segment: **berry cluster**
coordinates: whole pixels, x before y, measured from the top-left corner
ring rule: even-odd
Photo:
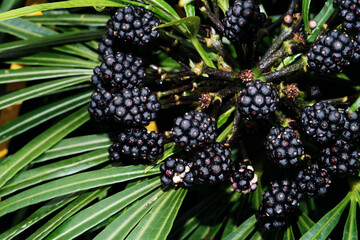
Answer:
[[[130,42],[131,44],[144,45],[159,36],[158,30],[152,30],[153,27],[159,25],[159,21],[150,10],[148,11],[141,7],[135,7],[130,5],[124,8],[119,8],[111,9],[112,15],[106,26],[107,32],[99,44],[98,49],[104,61],[100,66],[94,68],[94,74],[91,79],[93,85],[97,88],[91,97],[91,101],[89,105],[89,113],[96,120],[100,122],[109,122],[114,123],[124,128],[123,132],[119,134],[118,141],[114,142],[109,148],[110,159],[117,161],[126,161],[130,162],[137,161],[153,161],[163,152],[164,138],[156,132],[147,131],[144,127],[156,118],[157,113],[160,109],[160,104],[155,94],[151,92],[148,88],[139,86],[147,75],[141,58],[134,55],[133,53],[121,51],[127,48],[126,43]]]

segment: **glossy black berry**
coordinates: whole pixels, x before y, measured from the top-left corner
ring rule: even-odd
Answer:
[[[269,158],[275,162],[278,166],[286,168],[286,167],[295,166],[299,163],[301,157],[304,153],[304,149],[300,140],[294,130],[288,127],[272,127],[267,137],[265,145],[266,152]]]
[[[315,71],[326,73],[333,73],[340,72],[348,66],[349,66],[352,60],[354,52],[354,47],[353,42],[349,36],[346,33],[335,30],[327,32],[318,39],[313,47],[309,51],[307,54],[308,60],[308,64],[309,68]]]
[[[307,135],[320,143],[326,143],[332,140],[335,140],[336,137],[340,135],[345,123],[345,119],[343,114],[338,111],[335,107],[328,103],[324,102],[320,102],[311,106],[305,107],[302,112],[301,117],[301,122],[304,130]]]
[[[239,98],[237,100],[240,113],[247,119],[268,119],[272,113],[276,111],[279,102],[279,98],[277,93],[273,89],[270,83],[262,82],[260,79],[255,81],[251,81],[246,83],[245,87],[241,90]]]
[[[186,113],[181,117],[177,117],[174,122],[172,130],[173,137],[175,144],[181,147],[186,149],[187,151],[195,149],[202,147],[206,144],[215,142],[217,135],[216,131],[217,127],[215,121],[205,113],[201,111],[191,111]]]
[[[144,45],[155,39],[159,36],[159,29],[152,29],[155,27],[160,25],[159,19],[155,17],[153,12],[142,7],[138,6],[129,5],[124,8],[118,8],[115,13],[112,17],[113,23],[111,26],[111,30],[113,31],[113,35],[123,40],[124,41],[138,45]]]
[[[97,88],[93,93],[91,97],[91,100],[89,104],[88,110],[91,116],[96,120],[100,122],[107,121],[111,120],[114,113],[110,108],[109,105],[112,100],[113,100],[114,96],[109,91],[108,93],[105,89]]]
[[[157,113],[160,109],[160,104],[155,94],[150,91],[147,87],[143,88],[138,88],[136,87],[132,89],[122,89],[118,94],[114,94],[114,98],[109,105],[110,110],[114,112],[114,120],[122,125],[136,127],[149,125],[148,124],[152,121],[156,119]]]
[[[345,31],[356,33],[360,31],[360,2],[357,0],[334,0],[334,6],[335,6],[339,9],[338,13],[342,20],[342,26]]]
[[[359,163],[360,154],[357,150],[355,146],[342,140],[338,139],[328,147],[322,149],[320,157],[320,162],[330,173],[335,175],[339,177],[356,176],[359,171],[360,161]]]
[[[215,143],[206,145],[203,149],[195,153],[194,160],[193,159],[194,171],[197,182],[198,181],[201,183],[210,183],[210,184],[218,182],[222,182],[228,179],[230,171],[231,157],[231,151],[225,146],[221,143]]]
[[[236,0],[233,6],[232,6],[226,11],[226,15],[222,22],[224,26],[224,35],[230,40],[237,43],[244,42],[250,42],[255,40],[258,29],[262,26],[266,19],[265,14],[261,12],[258,5],[251,0]]]
[[[231,164],[230,173],[229,179],[235,191],[240,192],[244,194],[254,191],[258,188],[257,187],[258,176],[255,174],[254,169],[251,165],[250,161],[238,161],[240,162],[235,162]]]
[[[360,140],[360,111],[359,109],[356,111],[350,114],[350,108],[347,108],[345,111],[345,121],[344,128],[342,132],[342,138],[346,141],[351,142],[349,141],[353,141],[355,142]]]
[[[188,163],[187,161],[182,158],[175,158],[169,157],[171,158],[166,159],[162,165],[160,166],[161,176],[161,183],[166,186],[167,185],[171,185],[177,187],[184,187],[188,188],[191,187],[194,182],[194,176],[192,170],[192,162]]]

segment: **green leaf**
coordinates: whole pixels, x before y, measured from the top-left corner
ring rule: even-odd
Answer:
[[[27,240],[38,240],[43,239],[62,223],[84,207],[100,196],[110,188],[102,188],[97,190],[81,194],[77,199],[67,206],[52,218],[45,223],[39,228],[29,237],[28,236]]]
[[[59,179],[31,188],[0,202],[0,217],[6,214],[28,206],[60,196],[85,190],[108,185],[118,183],[149,176],[159,173],[159,169],[152,169],[145,174],[144,170],[146,166],[138,165],[134,166],[115,167],[81,173]]]
[[[166,2],[167,1],[161,0],[147,0],[144,2],[151,4],[149,5],[156,7],[154,8],[160,9],[165,12],[166,12],[171,15],[172,19],[171,20],[179,19],[180,17],[177,13],[171,6],[171,5]]]
[[[88,102],[90,96],[90,92],[77,94],[72,96],[38,108],[32,111],[22,115],[11,121],[1,126],[0,127],[0,135],[1,136],[0,142],[3,142],[28,130],[48,120],[70,111]]]
[[[50,3],[38,4],[24,7],[16,9],[0,14],[0,20],[2,20],[19,17],[32,14],[33,13],[41,11],[56,9],[63,8],[67,8],[95,6],[103,7],[108,6],[117,7],[121,7],[125,5],[123,4],[117,3],[113,1],[109,0],[68,0],[70,1],[65,1]]]
[[[343,233],[343,240],[357,240],[358,238],[357,219],[357,212],[356,214],[357,208],[357,200],[356,193],[351,193],[351,200],[349,214],[347,219],[345,225]]]
[[[176,26],[184,24],[187,28],[189,30],[190,36],[194,37],[197,35],[200,25],[200,18],[197,16],[191,16],[189,17],[185,17],[181,19],[176,20],[168,23],[162,24],[155,28],[163,28],[172,26]],[[186,32],[184,32],[182,33],[186,36],[188,36]]]
[[[31,169],[20,173],[16,175],[11,179],[0,190],[0,196],[4,197],[5,196],[33,185],[57,178],[58,178],[74,174],[101,164],[109,161],[109,155],[107,149],[100,149],[102,150],[93,151],[89,153],[84,154],[68,159],[49,164],[36,168]]]
[[[15,7],[16,6],[21,4],[23,0],[9,0],[5,1],[2,1],[0,5],[0,12],[4,12],[9,10]]]
[[[229,0],[218,0],[217,3],[218,1],[218,5],[225,15],[226,12],[229,8]]]
[[[308,42],[314,42],[319,34],[324,25],[330,18],[334,13],[335,11],[335,9],[333,5],[333,0],[327,0],[324,6],[317,16],[313,19],[315,20],[317,24],[316,28],[312,31],[312,33],[307,39]]]
[[[168,193],[160,188],[159,189],[135,203],[127,209],[122,213],[101,232],[93,240],[101,240],[105,239],[108,240],[112,240],[125,239],[128,234],[138,223],[154,206],[156,202],[162,201],[164,196]]]
[[[94,63],[100,65],[100,63],[98,59],[99,57],[98,52],[90,49],[82,44],[78,43],[72,43],[74,44],[63,45],[65,46],[54,47],[54,49],[59,51],[67,53],[72,55],[76,55],[82,57],[82,58],[86,58],[88,59],[87,63],[88,62],[87,66],[89,67],[89,65],[93,65]]]
[[[225,140],[228,134],[230,134],[232,130],[233,122],[231,122],[226,128],[218,137],[216,141],[219,142],[221,142]]]
[[[315,225],[315,223],[302,211],[300,216],[298,218],[297,224],[299,228],[301,234],[303,235],[311,229],[311,227]]]
[[[356,111],[356,110],[360,108],[360,97],[357,98],[357,99],[352,105],[350,109],[351,114],[352,113]]]
[[[224,240],[239,239],[239,240],[244,239],[246,239],[249,234],[255,229],[255,225],[257,221],[255,217],[255,215],[253,215],[250,217],[244,222],[233,232],[227,236],[226,237]]]
[[[233,112],[236,110],[236,107],[233,107],[231,108],[219,116],[218,120],[217,121],[217,127],[219,128],[224,124],[225,124],[232,113]]]
[[[55,14],[48,14],[44,15],[34,16],[25,17],[26,20],[36,23],[44,25],[54,25],[61,26],[65,25],[74,26],[106,26],[106,24],[109,19],[110,18],[106,15],[96,14],[59,14],[61,15]]]
[[[76,154],[90,151],[105,148],[107,148],[114,142],[110,139],[108,134],[93,134],[95,135],[90,135],[65,139],[56,144],[49,149],[33,161],[33,163],[38,163],[53,159],[72,155]]]
[[[323,239],[325,240],[337,224],[342,214],[350,199],[350,195],[348,194],[337,206],[330,211],[324,216],[306,233],[300,238],[301,240],[310,239],[315,239],[319,240]]]
[[[14,69],[15,70],[9,69],[4,69],[0,70],[0,84],[27,81],[34,81],[46,79],[65,77],[85,75],[92,75],[92,70],[90,69],[65,68],[61,67],[26,67],[28,68]]]
[[[44,47],[67,43],[84,41],[101,38],[102,33],[103,35],[103,30],[82,30],[80,31],[62,33],[54,35],[43,37],[37,37],[26,40],[14,41],[13,42],[0,44],[0,58],[7,58],[22,55],[26,52],[32,52]]]
[[[72,68],[84,68],[93,69],[96,65],[100,65],[99,62],[95,62],[96,59],[97,61],[97,56],[90,61],[72,56],[62,54],[54,53],[40,52],[42,53],[37,53],[33,55],[20,58],[12,61],[8,61],[7,63],[14,63],[26,65],[32,65],[53,66],[66,67],[70,67],[68,70],[70,73]],[[74,52],[72,48],[69,48],[69,52],[70,51]]]
[[[130,234],[127,238],[129,240],[136,239],[166,239],[171,229],[174,220],[185,196],[186,196],[187,190],[182,188],[177,189],[173,189],[169,190],[169,192],[161,202],[157,202],[151,211],[147,214]]]
[[[54,199],[47,203],[25,219],[18,224],[13,227],[0,235],[0,239],[4,240],[11,239],[12,239],[22,232],[24,231],[36,223],[67,204],[74,200],[77,196],[67,196],[63,197]]]
[[[295,238],[292,227],[293,226],[289,225],[284,233],[283,238],[283,240],[295,240]]]
[[[22,101],[24,101],[41,96],[42,96],[55,91],[61,89],[80,83],[85,82],[90,80],[90,76],[81,76],[77,77],[66,78],[50,81],[35,85],[12,92],[4,95],[0,97],[0,109],[2,109]]]
[[[151,180],[142,182],[124,190],[99,202],[89,207],[75,215],[58,227],[55,231],[50,234],[48,238],[56,240],[64,239],[65,240],[72,239],[89,229],[93,227],[115,214],[122,209],[154,189],[155,188],[160,186],[159,178],[154,178]]]
[[[3,21],[0,21],[0,32],[6,33],[18,37],[22,39],[28,39],[36,37],[47,36],[52,35],[57,32],[55,32],[46,28],[42,27],[37,24],[31,22],[24,19],[18,18],[14,19],[11,19]]]
[[[309,12],[311,0],[303,0],[302,3],[302,12],[303,20],[305,28],[305,30],[309,33],[311,33],[311,31],[309,27]]]
[[[38,136],[34,138],[27,144],[22,148],[5,161],[2,161],[0,165],[0,187],[1,187],[18,172],[33,160],[52,146],[59,141],[64,137],[71,132],[76,129],[84,123],[89,120],[89,115],[86,108],[81,108],[81,109],[72,114],[60,121],[56,124],[45,131]],[[4,203],[5,202],[0,202],[0,204]]]
[[[194,7],[193,3],[189,3],[185,5],[184,8],[185,12],[187,17],[195,16],[196,15],[195,10],[195,5]]]

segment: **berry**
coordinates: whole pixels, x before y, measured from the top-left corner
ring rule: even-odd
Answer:
[[[246,194],[257,189],[257,185],[258,177],[254,172],[254,168],[250,165],[250,161],[239,161],[241,162],[236,162],[231,164],[230,172],[230,176],[229,179],[232,184],[232,186],[237,192],[241,192],[244,194]]]
[[[144,128],[130,128],[132,129],[127,129],[123,132],[119,134],[118,138],[118,142],[112,145],[111,153],[117,151],[119,155],[126,159],[135,160],[141,160],[154,161],[159,155],[163,153],[163,149],[164,141],[163,137],[154,131],[148,131]]]
[[[264,13],[260,12],[259,6],[255,4],[252,0],[236,0],[233,6],[226,11],[226,15],[222,22],[224,26],[224,33],[227,38],[232,41],[237,43],[242,42],[248,42],[256,40],[256,35],[257,31],[264,23],[266,18]]]
[[[128,159],[124,159],[123,156],[119,150],[120,146],[119,142],[117,142],[113,143],[108,149],[109,155],[110,160],[115,161],[126,160]]]
[[[313,47],[309,51],[307,54],[308,60],[308,64],[309,68],[315,71],[322,72],[322,73],[341,72],[345,67],[349,66],[353,58],[354,50],[353,42],[347,34],[336,30],[332,30],[327,32],[319,38]]]
[[[299,190],[303,195],[305,197],[310,197],[308,198],[314,197],[323,196],[327,193],[327,188],[330,186],[331,180],[329,172],[324,168],[322,168],[316,163],[315,163],[299,172],[296,178],[297,184],[299,188]]]
[[[119,38],[125,41],[138,45],[144,45],[155,39],[159,36],[159,30],[153,28],[160,25],[159,19],[155,17],[153,12],[149,10],[145,10],[143,7],[137,6],[129,5],[124,8],[118,8],[115,13],[112,17],[113,23],[111,26],[114,36]]]
[[[279,166],[285,168],[291,166],[296,166],[300,160],[301,157],[304,153],[304,149],[300,140],[297,136],[296,132],[292,129],[288,127],[272,127],[267,137],[267,140],[265,144],[266,150],[267,155]]]
[[[353,145],[342,140],[338,139],[331,146],[324,148],[321,152],[320,161],[331,174],[334,174],[339,177],[354,176],[358,175],[360,163],[358,159],[360,158],[360,154]]]
[[[320,88],[316,85],[312,86],[311,86],[309,90],[309,93],[310,99],[319,100],[321,99],[322,95]]]
[[[278,94],[273,90],[270,83],[262,82],[261,80],[257,80],[246,83],[245,87],[241,90],[239,98],[237,100],[240,113],[248,119],[268,119],[270,116],[270,114],[276,111],[279,100]]]
[[[340,9],[339,10],[339,15],[342,19],[342,26],[345,31],[351,32],[355,32],[355,33],[360,31],[360,2],[357,0],[334,0],[334,6],[335,6]]]
[[[113,48],[117,45],[115,41],[112,32],[108,30],[111,29],[112,22],[111,18],[107,23],[106,28],[107,32],[103,37],[99,43],[98,47],[98,51],[102,57],[104,59],[107,55],[112,54],[113,54]]]
[[[89,104],[88,110],[90,114],[95,120],[100,122],[104,121],[108,121],[112,118],[113,112],[109,107],[110,102],[112,101],[114,96],[109,92],[108,92],[104,89],[96,89],[92,94],[90,103]]]
[[[355,63],[359,63],[360,61],[360,33],[358,34],[354,37],[354,51],[353,60]]]
[[[229,175],[230,170],[231,158],[231,151],[221,143],[212,143],[214,144],[207,145],[201,150],[195,153],[193,164],[194,164],[194,170],[196,179],[201,183],[210,183],[210,184],[227,180]]]
[[[301,115],[301,122],[304,130],[306,134],[320,143],[326,143],[336,138],[342,130],[345,122],[344,115],[337,110],[334,106],[325,102],[320,102],[313,105],[304,108]]]
[[[359,109],[351,114],[349,113],[350,109],[351,108],[349,108],[345,110],[345,120],[344,129],[342,132],[342,138],[346,141],[358,141],[360,138],[360,111]]]
[[[99,67],[95,67],[94,71],[94,75],[92,77],[92,82],[95,86],[99,86],[99,82],[105,88],[112,92],[116,92],[124,88],[133,88],[138,86],[146,76],[146,72],[144,67],[142,65],[142,59],[134,56],[130,53],[126,54],[121,52],[117,52],[116,55],[111,55],[113,54],[106,55],[104,59],[106,61]]]
[[[160,166],[160,170],[162,174],[161,177],[161,183],[164,185],[172,185],[176,187],[180,186],[187,187],[187,188],[191,187],[194,181],[194,176],[192,170],[192,163],[189,163],[182,158],[175,158],[169,157],[171,158],[166,159],[162,165]]]
[[[203,147],[206,144],[215,142],[217,135],[216,131],[217,127],[215,121],[211,118],[205,113],[201,111],[190,111],[182,117],[177,117],[174,122],[172,130],[173,137],[176,145],[185,148],[187,151]]]
[[[136,87],[132,89],[122,89],[118,94],[114,94],[114,99],[110,102],[109,107],[114,113],[114,119],[115,121],[127,126],[145,126],[147,125],[156,118],[156,114],[160,109],[160,104],[155,94],[150,91],[147,87],[141,88]]]
[[[293,211],[299,204],[299,202],[302,197],[301,192],[300,194],[295,182],[291,182],[287,180],[284,180],[280,182],[275,181],[270,183],[269,189],[263,193],[263,199],[261,204],[258,210],[255,215],[257,220],[261,223],[266,230],[279,229],[284,226],[289,213]]]

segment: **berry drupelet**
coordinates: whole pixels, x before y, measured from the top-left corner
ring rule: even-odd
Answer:
[[[241,90],[239,98],[237,99],[239,110],[242,115],[248,119],[268,119],[270,116],[270,114],[276,111],[279,101],[278,95],[272,88],[270,83],[262,82],[260,79],[255,81],[247,82],[244,88]]]
[[[326,73],[333,73],[340,72],[348,66],[349,66],[352,60],[354,52],[354,47],[353,42],[349,36],[346,33],[335,30],[327,32],[319,38],[313,47],[309,51],[307,54],[308,60],[308,64],[309,68],[315,71]]]
[[[100,122],[112,120],[111,119],[114,113],[109,107],[110,102],[114,99],[114,95],[104,89],[98,88],[93,93],[91,97],[91,100],[89,104],[88,110],[91,116],[96,120]]]
[[[171,185],[177,187],[187,187],[187,188],[191,187],[194,181],[194,176],[192,170],[192,163],[188,163],[187,161],[182,158],[175,158],[169,157],[171,158],[166,159],[162,165],[160,166],[160,170],[162,174],[161,177],[161,183],[166,186],[167,185]]]
[[[164,141],[163,137],[154,131],[149,131],[144,128],[130,128],[119,134],[118,138],[118,142],[112,145],[112,151],[118,151],[119,155],[126,159],[133,160],[143,160],[152,162],[155,161],[158,156],[163,153],[163,149]]]
[[[345,120],[344,115],[337,110],[334,106],[325,102],[320,102],[311,106],[305,107],[302,112],[301,117],[301,122],[304,130],[306,134],[318,142],[323,144],[335,139],[341,132],[344,126]]]
[[[360,154],[353,145],[342,140],[338,139],[332,144],[328,147],[322,149],[320,157],[320,162],[330,173],[335,175],[339,177],[356,176],[359,171],[360,161],[359,163]]]
[[[300,140],[297,136],[296,132],[292,129],[288,127],[272,127],[267,137],[267,140],[265,144],[266,152],[270,159],[271,159],[279,166],[285,168],[291,166],[296,166],[300,160],[301,157],[304,153],[304,149]]]
[[[195,179],[201,183],[210,183],[210,184],[218,182],[222,182],[228,179],[230,171],[231,157],[231,151],[225,146],[221,143],[215,143],[207,145],[203,149],[195,153],[193,164],[194,166]]]
[[[140,57],[137,57],[130,53],[124,54],[126,53],[118,52],[114,55],[110,54],[104,57],[105,62],[100,65],[101,66],[94,69],[94,74],[92,77],[92,83],[98,87],[100,83],[100,85],[112,92],[117,92],[124,88],[130,89],[139,86],[139,85],[145,77],[146,73],[145,69],[142,65],[143,61]]]
[[[349,32],[356,33],[360,31],[360,2],[357,0],[334,0],[334,6],[338,8],[339,10],[338,14],[342,19],[342,26],[345,31]]]
[[[181,147],[186,149],[187,151],[195,149],[202,147],[206,144],[215,142],[217,135],[216,131],[217,127],[215,121],[205,113],[201,111],[190,111],[182,117],[177,117],[174,122],[172,130],[173,137],[175,144]]]
[[[231,183],[233,188],[238,192],[243,192],[241,193],[246,194],[257,189],[257,185],[258,177],[254,172],[254,168],[250,165],[250,161],[241,161],[239,162],[235,162],[231,164],[230,173],[230,175],[229,179]]]
[[[222,22],[224,26],[224,34],[230,41],[238,43],[255,41],[256,37],[257,30],[262,26],[266,19],[265,14],[260,12],[259,6],[255,4],[252,0],[236,0],[233,6],[232,6],[226,11],[226,15]]]
[[[359,141],[360,137],[360,112],[359,108],[356,112],[350,113],[350,108],[349,108],[345,110],[345,120],[344,129],[342,132],[342,138],[346,141]]]
[[[119,93],[115,94],[113,100],[110,102],[109,107],[112,112],[114,112],[114,121],[126,126],[135,127],[144,126],[148,125],[151,121],[155,120],[157,113],[160,109],[160,104],[155,94],[150,91],[147,87],[141,88],[136,87],[132,89],[122,89]]]
[[[267,230],[279,229],[284,226],[289,213],[293,211],[299,204],[299,202],[302,197],[301,193],[299,193],[297,186],[295,182],[291,182],[287,180],[283,180],[280,182],[271,182],[268,190],[263,193],[263,199],[261,204],[258,210],[255,214],[256,219],[258,220],[263,227]]]
[[[153,12],[142,7],[138,6],[129,5],[124,8],[118,8],[115,13],[112,17],[113,22],[111,26],[111,30],[113,31],[113,35],[123,40],[124,41],[138,45],[144,45],[155,39],[159,36],[159,29],[152,29],[160,25],[159,19],[155,17]]]
[[[324,168],[320,167],[317,163],[315,163],[299,172],[296,178],[296,182],[299,188],[299,190],[303,195],[303,197],[310,197],[308,198],[314,197],[323,196],[327,193],[327,188],[329,188],[331,181],[330,175],[328,171]]]

